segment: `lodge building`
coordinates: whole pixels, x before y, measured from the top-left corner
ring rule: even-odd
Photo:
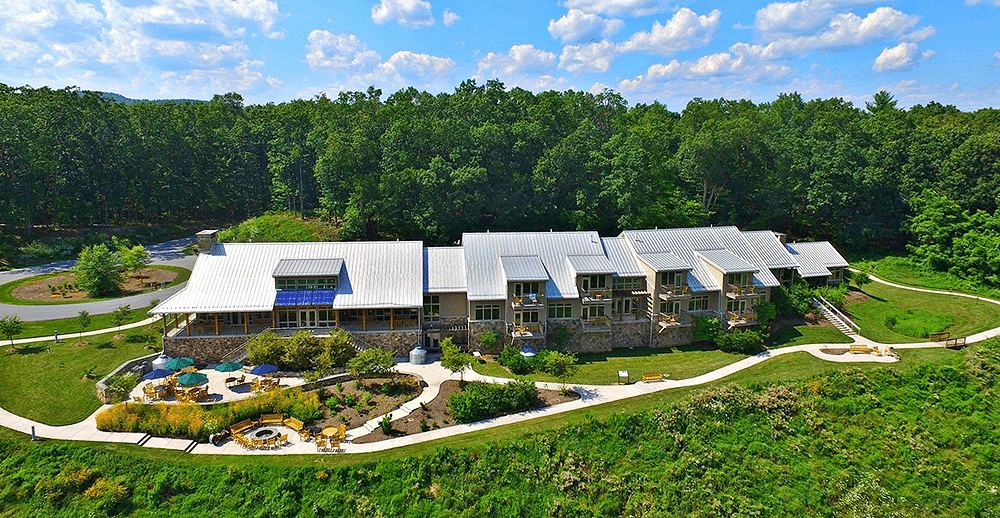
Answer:
[[[801,276],[813,284],[841,283],[847,263],[829,242],[785,243],[784,235],[768,231],[744,232],[733,226],[691,228],[628,230],[615,237],[600,237],[596,231],[464,233],[459,247],[425,247],[418,241],[277,243],[219,243],[214,229],[197,233],[200,253],[186,287],[152,309],[149,313],[164,316],[164,351],[171,356],[189,356],[205,362],[237,358],[247,340],[267,329],[286,334],[302,330],[322,335],[341,328],[366,345],[382,347],[403,354],[418,344],[433,348],[447,336],[481,350],[483,333],[494,332],[502,345],[560,346],[579,353],[638,347],[663,347],[693,342],[693,316],[715,316],[729,329],[756,325],[755,305],[770,298],[772,289]]]

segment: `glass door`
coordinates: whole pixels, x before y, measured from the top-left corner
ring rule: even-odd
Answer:
[[[316,327],[316,310],[299,310],[299,327],[307,328],[311,328]]]

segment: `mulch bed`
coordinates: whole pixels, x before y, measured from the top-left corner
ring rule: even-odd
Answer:
[[[450,396],[454,393],[460,391],[460,382],[455,380],[448,380],[443,383],[437,396],[431,401],[407,416],[392,421],[392,435],[388,436],[379,428],[367,435],[353,439],[352,443],[368,443],[382,441],[390,438],[421,433],[421,419],[425,420],[428,429],[446,428],[458,424],[447,410],[447,403]],[[560,391],[554,390],[538,389],[540,402],[535,408],[542,408],[578,399],[580,396],[573,391],[564,396]]]
[[[353,407],[342,404],[335,404],[334,408],[324,407],[324,417],[311,423],[311,427],[320,429],[331,426],[337,426],[343,422],[349,430],[363,425],[367,421],[396,409],[404,403],[418,396],[424,388],[421,383],[416,377],[407,375],[398,375],[394,377],[365,378],[362,386],[358,387],[358,382],[353,380],[342,382],[340,391],[334,386],[325,387],[319,390],[322,401],[328,401],[332,398],[338,397],[343,401],[348,395],[363,401],[364,393],[372,394],[369,404],[363,406],[359,404]],[[383,394],[382,387],[393,383],[406,385],[407,390],[395,396],[390,396]]]
[[[57,286],[75,283],[75,275],[71,272],[25,283],[13,289],[11,293],[12,297],[22,300],[31,301],[51,301],[80,300],[88,298],[87,292],[80,290],[66,291],[64,296],[57,291],[54,296],[48,286]],[[177,277],[177,272],[158,268],[146,268],[140,272],[139,277],[128,277],[123,284],[121,295],[126,296],[142,293],[150,289],[150,285],[158,285],[165,282],[169,283]]]
[[[827,348],[820,348],[820,352],[831,355],[842,355],[846,354],[850,349],[846,347],[844,348],[839,348],[835,349]]]

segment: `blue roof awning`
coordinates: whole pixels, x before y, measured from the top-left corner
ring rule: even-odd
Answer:
[[[311,306],[332,305],[336,294],[336,290],[283,290],[277,292],[274,304],[275,307],[304,306]]]

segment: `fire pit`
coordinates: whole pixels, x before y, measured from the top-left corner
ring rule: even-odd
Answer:
[[[272,428],[261,428],[251,433],[251,437],[255,439],[267,439],[278,435],[278,431]]]

